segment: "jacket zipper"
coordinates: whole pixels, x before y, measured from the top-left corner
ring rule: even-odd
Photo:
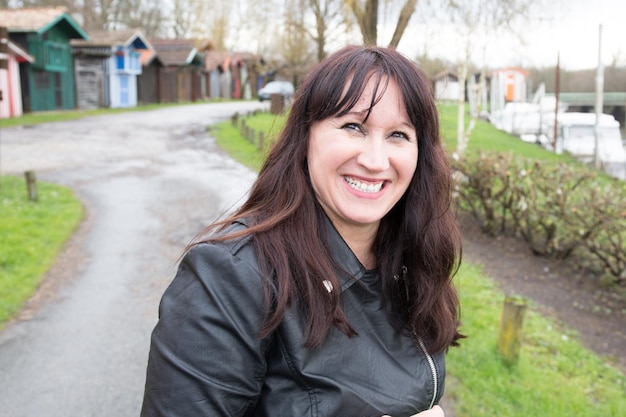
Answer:
[[[424,353],[430,367],[433,380],[434,390],[432,399],[429,408],[431,410],[435,403],[438,390],[438,377],[436,369],[433,358],[428,352],[422,340],[418,339],[420,347]]]
[[[434,361],[432,357],[428,352],[425,345],[422,340],[417,334],[414,328],[413,331],[426,358],[430,368],[434,386],[433,395],[429,408],[431,410],[435,403],[438,391],[438,377]],[[409,300],[409,292],[407,280],[407,274],[408,270],[406,266],[402,265],[402,277],[405,288],[407,303]],[[394,277],[396,281],[400,278],[397,274]]]

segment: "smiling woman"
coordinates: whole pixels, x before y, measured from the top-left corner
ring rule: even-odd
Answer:
[[[444,412],[436,405],[443,394],[446,350],[458,342],[458,298],[450,281],[460,261],[460,235],[450,208],[451,174],[440,142],[437,111],[428,79],[413,63],[391,48],[350,46],[343,48],[315,67],[298,89],[284,129],[266,159],[245,203],[232,216],[209,226],[185,254],[177,274],[161,301],[159,322],[153,331],[142,416],[208,415],[251,416],[441,416]]]
[[[387,77],[381,80],[372,75],[354,108],[343,116],[324,119],[313,123],[311,127],[307,161],[311,184],[317,200],[335,227],[363,265],[370,269],[376,268],[376,261],[374,240],[381,220],[393,207],[405,193],[415,172],[418,158],[417,134],[406,111],[397,82]]]

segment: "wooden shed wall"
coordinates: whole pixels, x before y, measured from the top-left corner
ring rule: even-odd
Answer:
[[[84,56],[80,57],[75,57],[75,69],[76,89],[77,107],[80,109],[92,109],[105,107],[106,105],[104,98],[104,60],[101,58]]]
[[[142,74],[138,76],[138,101],[142,104],[150,104],[159,102],[159,66],[154,62],[148,66],[143,67]]]

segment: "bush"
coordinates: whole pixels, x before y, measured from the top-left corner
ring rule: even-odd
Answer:
[[[619,180],[609,180],[584,166],[555,162],[538,161],[514,156],[510,153],[483,152],[453,161],[456,181],[456,194],[461,208],[471,213],[485,233],[494,236],[501,234],[514,235],[523,238],[534,254],[562,260],[575,256],[578,264],[608,278],[611,283],[622,284],[626,281],[626,187]]]

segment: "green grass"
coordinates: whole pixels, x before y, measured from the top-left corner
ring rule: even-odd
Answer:
[[[0,128],[23,126],[62,121],[74,120],[89,116],[117,113],[125,112],[150,110],[167,107],[196,104],[204,104],[208,101],[199,101],[195,102],[187,102],[165,103],[152,104],[126,108],[101,108],[90,110],[67,110],[27,113],[21,116],[12,118],[0,119]],[[230,99],[213,99],[209,102],[213,102],[234,101]]]
[[[626,377],[608,362],[582,346],[575,332],[551,318],[543,317],[531,302],[526,314],[523,331],[524,336],[519,363],[508,367],[497,354],[497,339],[504,295],[478,266],[465,262],[455,280],[460,293],[463,323],[462,332],[470,337],[463,339],[461,348],[452,348],[448,356],[447,394],[452,398],[456,417],[619,417],[626,416]],[[527,143],[496,129],[486,121],[478,121],[469,143],[468,152],[476,152],[482,149],[506,151],[541,160],[559,160],[575,163],[568,155],[556,155],[536,145]],[[456,106],[440,106],[443,138],[448,149],[454,149],[456,134]],[[275,129],[284,123],[284,116],[257,115],[246,118],[247,123],[257,129]],[[217,133],[219,144],[226,142],[233,148],[238,143],[246,144],[237,129],[226,123],[219,126]],[[240,162],[258,170],[259,155],[255,146],[249,144],[236,157]]]
[[[216,139],[216,143],[230,155],[234,159],[244,165],[256,171],[260,169],[264,159],[265,151],[259,151],[257,144],[253,144],[243,139],[240,132],[239,128],[234,126],[229,121],[217,124],[210,128],[211,133]],[[257,131],[265,132],[266,138],[266,145],[275,140],[286,119],[286,115],[273,115],[269,113],[260,113],[250,117],[246,117],[246,124]]]
[[[280,132],[286,120],[286,114],[274,115],[266,112],[262,112],[251,118],[247,121],[248,125],[253,128],[265,132],[269,139],[270,140],[275,139]]]
[[[518,138],[503,131],[499,130],[491,124],[483,120],[478,120],[473,131],[468,145],[467,152],[477,152],[481,150],[488,150],[496,152],[510,152],[530,158],[546,161],[561,161],[571,163],[575,163],[575,159],[565,154],[558,155],[535,144],[522,141]],[[456,105],[446,104],[438,105],[439,110],[442,136],[446,147],[449,151],[455,151],[457,144],[457,109]],[[465,125],[467,126],[469,122],[469,116],[465,115]]]
[[[257,146],[243,139],[237,127],[233,126],[230,122],[222,122],[210,128],[210,132],[216,139],[217,145],[226,151],[233,159],[250,168],[256,171],[260,169],[263,162],[263,155],[258,150]]]
[[[0,179],[0,328],[16,313],[20,310],[26,300],[34,293],[47,270],[53,265],[60,250],[83,218],[83,206],[70,190],[61,186],[39,181],[37,187],[39,198],[37,202],[29,202],[24,178],[3,175]]]
[[[531,304],[525,316],[522,347],[518,364],[510,367],[503,362],[497,353],[497,339],[504,296],[478,267],[465,263],[456,278],[461,299],[463,323],[462,331],[470,337],[462,341],[462,347],[451,349],[448,356],[448,367],[450,378],[449,389],[459,417],[542,416],[559,417],[588,416],[626,416],[626,377],[598,356],[581,346],[575,333],[553,320],[542,316]]]

